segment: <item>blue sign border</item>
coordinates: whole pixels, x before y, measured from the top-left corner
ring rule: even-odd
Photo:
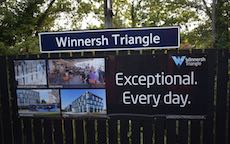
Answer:
[[[127,50],[133,50],[154,49],[166,49],[179,48],[180,46],[180,30],[179,26],[174,26],[170,27],[154,27],[138,28],[118,29],[114,29],[94,30],[75,31],[55,32],[43,32],[39,33],[39,40],[40,52],[43,53],[48,53],[69,52],[76,52],[97,51],[106,51]],[[53,44],[53,40],[51,39],[54,39],[55,35],[64,35],[62,36],[75,34],[78,35],[80,34],[85,37],[82,38],[87,38],[87,36],[98,35],[106,34],[104,35],[119,34],[121,33],[126,34],[131,34],[135,33],[134,35],[138,33],[139,34],[146,32],[153,31],[158,31],[158,33],[162,33],[160,32],[164,30],[164,36],[168,35],[166,30],[172,30],[172,29],[176,30],[178,34],[173,33],[173,34],[178,36],[179,37],[168,38],[166,39],[171,41],[171,40],[175,41],[173,46],[169,44],[166,46],[135,46],[133,47],[128,45],[122,46],[109,46],[111,45],[98,47],[94,46],[96,48],[91,47],[85,48],[85,47],[81,49],[80,48],[76,49],[76,47],[68,48],[69,47],[59,49],[59,51]],[[44,36],[48,37],[45,40]]]

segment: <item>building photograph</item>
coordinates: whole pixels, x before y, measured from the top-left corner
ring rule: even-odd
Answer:
[[[48,113],[46,114],[52,113],[52,114],[56,113],[60,113],[60,103],[59,90],[51,89],[19,89],[16,91],[17,97],[17,101],[18,111],[21,116],[29,114],[30,115],[35,115],[41,113]]]
[[[46,72],[46,64],[45,60],[18,60],[14,61],[15,79],[18,87],[29,87],[27,86],[35,87],[39,87],[47,85]]]
[[[48,63],[48,80],[49,86],[53,87],[74,88],[104,88],[105,86],[105,63],[104,58],[87,58],[82,59],[63,59],[49,60]]]
[[[17,90],[17,103],[19,108],[21,109],[25,109],[29,107],[31,105],[32,105],[40,104],[40,95],[38,91],[30,90]]]
[[[106,114],[106,98],[105,89],[62,89],[61,92],[61,104],[62,114],[67,115],[94,114]]]

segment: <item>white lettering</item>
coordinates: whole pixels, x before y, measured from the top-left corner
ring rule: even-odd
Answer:
[[[185,74],[181,75],[175,74],[177,75],[165,74],[164,72],[158,73],[154,75],[131,75],[127,76],[122,73],[116,73],[115,80],[116,78],[116,85],[121,86],[128,85],[132,86],[132,85],[136,86],[138,85],[145,86],[148,88],[149,88],[154,85],[159,85],[157,86],[165,85],[169,85],[167,86],[174,85],[197,85],[197,81],[195,81],[195,76],[194,71],[190,71],[192,72],[189,74]]]
[[[128,95],[125,94],[131,94],[129,93],[131,92],[127,91],[123,93],[123,103],[126,104],[131,104],[131,102],[127,101],[131,99],[130,98]]]
[[[123,86],[123,83],[118,82],[123,80],[123,78],[118,76],[123,75],[123,73],[117,73],[116,76],[116,85],[121,86]]]
[[[168,105],[172,105],[171,104],[175,105],[179,105],[181,107],[185,107],[186,105],[187,103],[188,105],[188,100],[189,94],[184,94],[186,95],[180,94],[175,94],[171,91],[169,91],[169,93],[164,96],[164,103]]]
[[[59,37],[55,37],[56,41],[58,47],[66,47],[67,39],[67,38],[66,36],[63,40],[63,37],[57,38]]]
[[[127,34],[126,34],[123,36],[122,36],[119,34],[113,34],[111,35],[114,41],[114,44],[117,45],[132,45],[136,44],[141,45],[145,47],[149,46],[149,45],[154,43],[155,44],[159,44],[160,42],[160,36],[158,35],[154,35],[154,37],[152,33],[147,34],[149,35],[141,36],[139,35],[135,36],[131,36]]]
[[[142,94],[131,94],[131,92],[130,91],[127,91],[123,92],[123,97],[122,99],[124,104],[129,105],[129,104],[133,104],[150,105],[152,101],[152,107],[157,107],[159,105],[160,101],[160,99],[161,95],[159,93],[158,95],[152,94],[146,94],[148,95]]]

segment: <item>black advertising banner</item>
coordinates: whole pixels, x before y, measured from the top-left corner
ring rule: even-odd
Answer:
[[[107,58],[106,65],[107,72],[106,75],[107,108],[108,114],[140,114],[155,115],[159,114],[176,115],[204,115],[207,113],[208,103],[208,69],[207,56],[204,54],[178,54],[174,55],[158,54],[160,55],[138,56],[111,56]]]

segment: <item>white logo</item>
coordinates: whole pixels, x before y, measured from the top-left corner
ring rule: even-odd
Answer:
[[[185,56],[172,56],[172,58],[174,62],[177,66],[181,66],[185,61],[185,65],[188,66],[193,66],[197,67],[202,65],[203,62],[206,62],[206,58],[204,57],[197,58],[189,57],[188,58]]]
[[[177,66],[181,66],[183,63],[186,57],[187,56],[172,56],[172,58],[174,61],[174,62]]]

